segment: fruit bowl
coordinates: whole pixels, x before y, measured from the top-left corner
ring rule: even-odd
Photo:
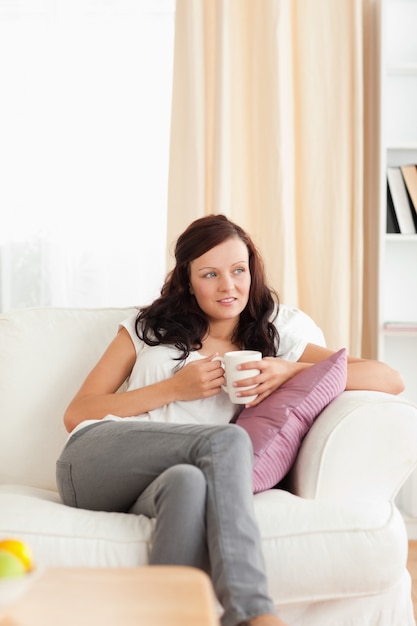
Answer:
[[[35,568],[31,551],[29,546],[21,540],[14,538],[5,538],[0,541],[0,613],[9,605],[15,602],[26,591],[38,574],[37,568]]]
[[[8,578],[0,578],[0,616],[6,607],[12,604],[23,595],[30,586],[35,578],[38,576],[38,570],[36,569],[18,577]]]

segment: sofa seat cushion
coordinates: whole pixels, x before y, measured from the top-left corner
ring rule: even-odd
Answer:
[[[369,500],[314,500],[304,499],[282,490],[270,490],[255,495],[255,510],[261,533],[271,594],[278,605],[331,599],[380,593],[395,586],[403,576],[407,558],[408,545],[402,516],[392,502]]]
[[[407,544],[403,521],[396,508],[390,502],[306,500],[281,490],[269,490],[254,496],[255,511],[259,523],[271,594],[278,605],[381,593],[397,584],[403,575],[407,556]],[[128,514],[88,511],[72,508],[62,505],[56,492],[27,487],[0,486],[0,526],[3,534],[16,535],[28,541],[40,566],[136,566],[148,563],[148,549],[152,534],[153,521],[145,517]]]
[[[35,561],[42,567],[89,566],[94,567],[132,566],[145,565],[148,561],[148,548],[154,522],[146,517],[119,513],[90,511],[68,507],[62,504],[56,492],[29,487],[17,486],[0,486],[0,526],[3,535],[16,536],[27,541],[33,551]]]
[[[411,578],[408,571],[404,568],[402,577],[396,585],[385,591],[378,594],[350,596],[346,595],[342,597],[329,600],[319,601],[312,600],[311,602],[281,605],[278,607],[280,616],[287,625],[295,626],[416,626],[413,613],[413,606],[410,600],[412,591],[411,584]]]

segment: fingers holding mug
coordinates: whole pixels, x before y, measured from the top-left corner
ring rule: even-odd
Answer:
[[[224,357],[216,357],[224,366],[226,383],[223,388],[228,394],[231,401],[237,404],[246,404],[255,400],[258,394],[253,394],[242,396],[240,394],[256,387],[256,383],[250,382],[250,379],[259,375],[260,371],[254,367],[249,369],[239,369],[242,364],[250,364],[256,366],[256,362],[262,360],[262,353],[258,351],[248,350],[238,350],[225,353]],[[242,384],[247,380],[248,384]]]

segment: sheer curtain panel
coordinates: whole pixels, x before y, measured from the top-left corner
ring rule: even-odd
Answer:
[[[146,303],[158,293],[165,271],[167,181],[175,4],[172,0],[0,0],[0,309],[4,311],[27,306],[121,306]]]
[[[376,296],[364,287],[364,277],[367,270],[364,224],[369,212],[376,213],[375,182],[369,175],[369,163],[378,158],[378,150],[366,124],[373,123],[368,97],[372,67],[368,62],[370,32],[374,24],[372,10],[379,0],[300,0],[177,0],[169,188],[168,241],[172,242],[190,219],[209,213],[225,213],[249,230],[264,255],[271,282],[280,293],[283,302],[299,306],[312,316],[324,330],[329,347],[335,349],[344,346],[357,357],[362,353],[365,312],[370,310],[368,299]]]

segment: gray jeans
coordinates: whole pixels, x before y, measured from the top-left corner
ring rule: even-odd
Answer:
[[[252,479],[253,450],[247,432],[235,425],[216,426],[184,425],[128,421],[124,422],[103,421],[86,427],[73,435],[66,445],[57,463],[57,482],[62,501],[68,505],[92,510],[129,512],[157,518],[150,557],[150,564],[190,565],[209,571],[216,594],[224,609],[222,626],[234,626],[258,614],[273,613],[273,604],[267,593],[267,586],[259,533],[253,510]]]

